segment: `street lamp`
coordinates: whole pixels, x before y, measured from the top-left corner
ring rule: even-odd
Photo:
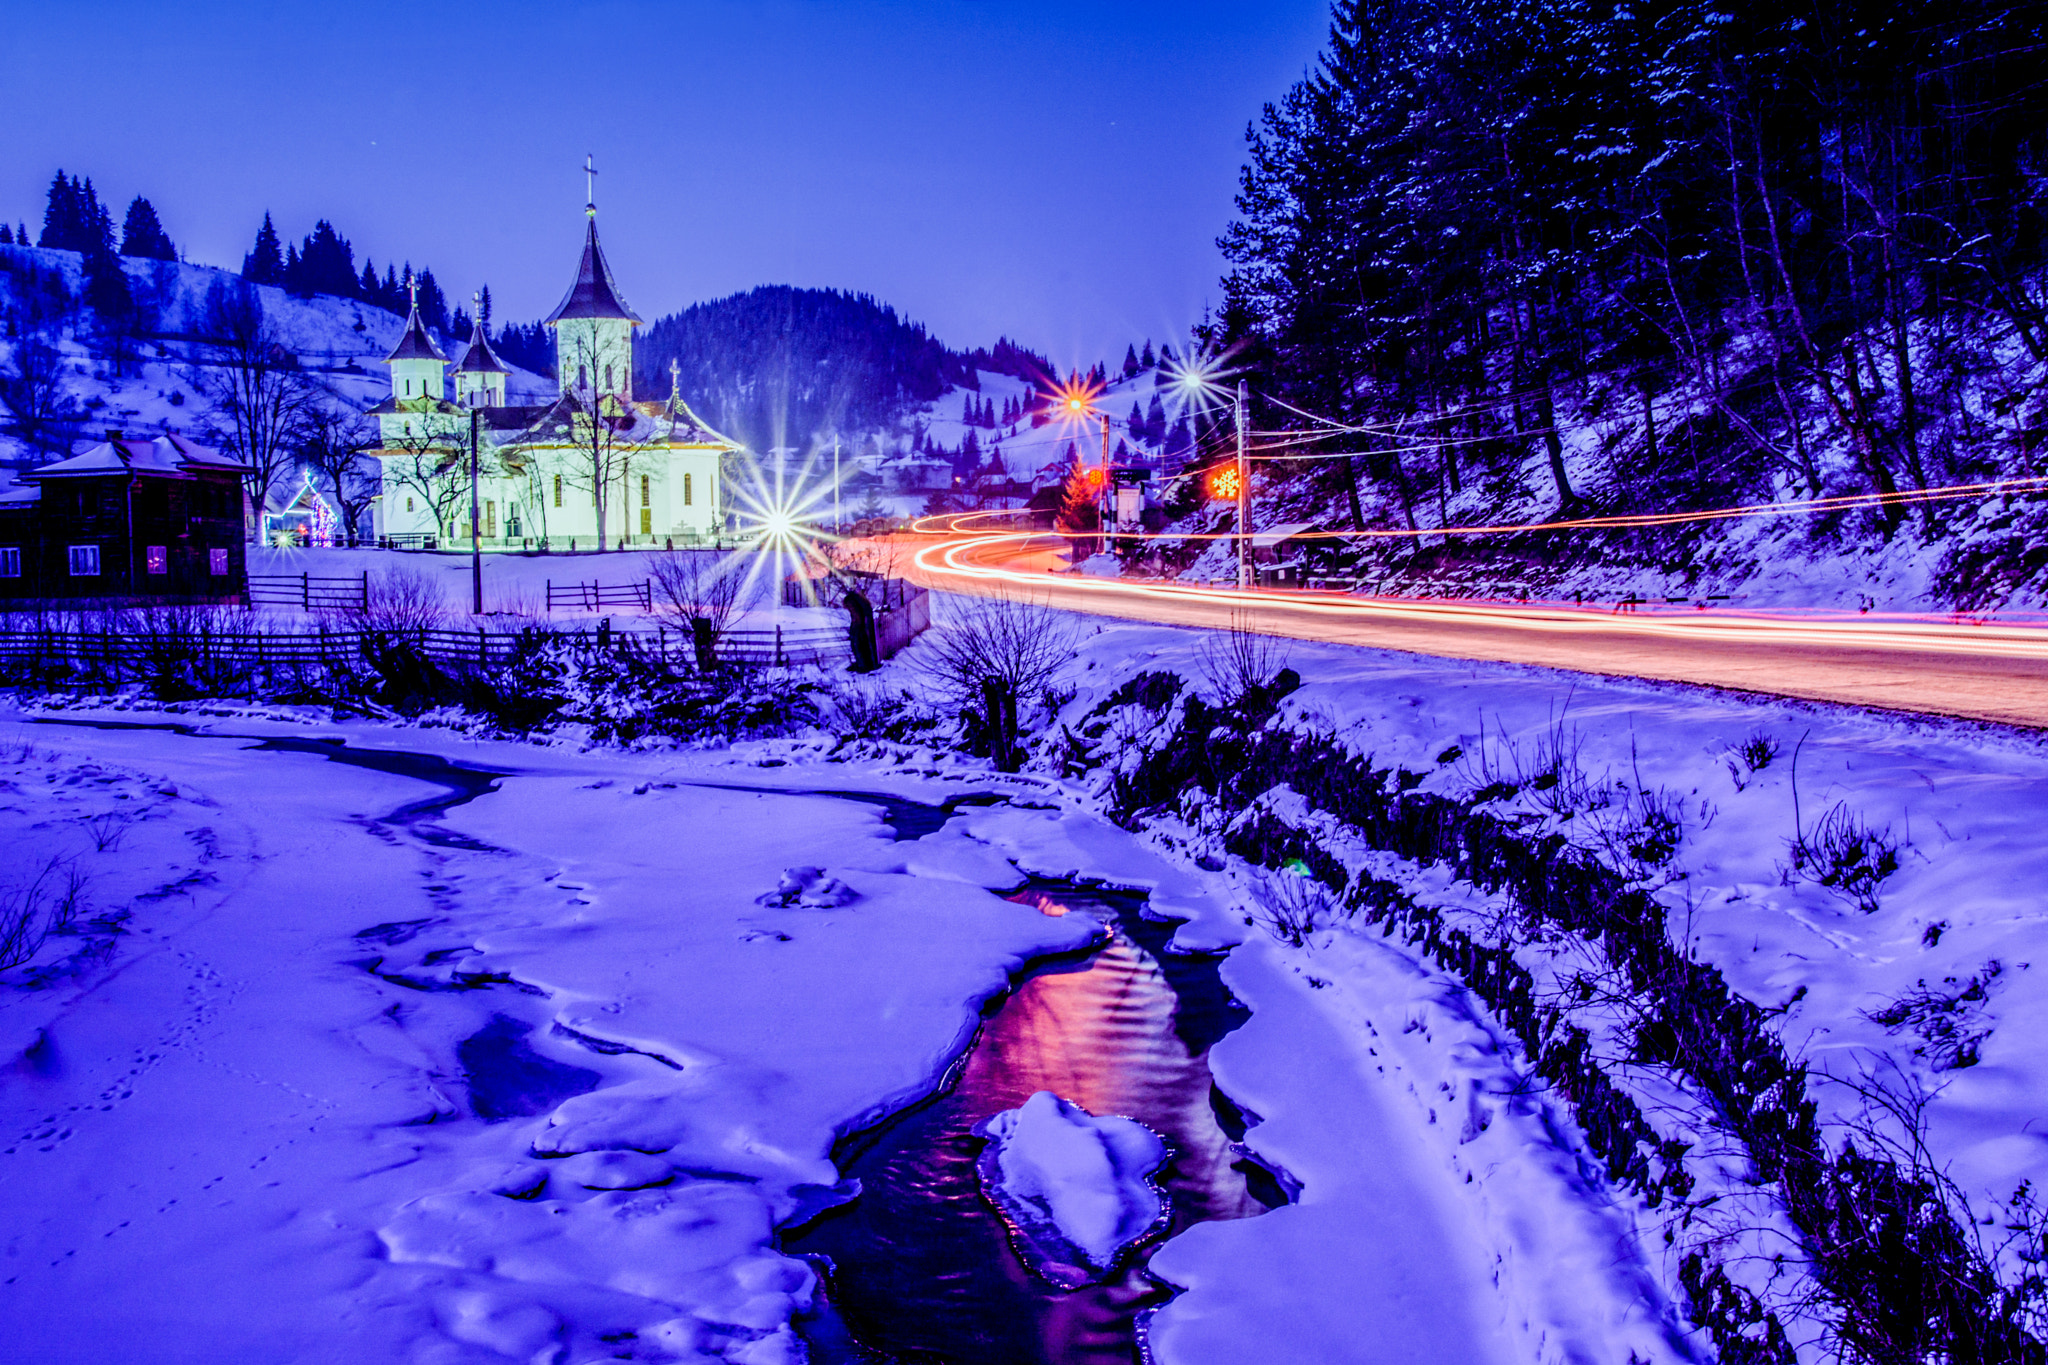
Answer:
[[[1187,405],[1229,402],[1233,408],[1235,443],[1235,474],[1237,586],[1242,590],[1252,587],[1251,536],[1251,487],[1247,454],[1248,385],[1240,379],[1233,394],[1221,387],[1223,372],[1218,357],[1190,355],[1173,373],[1173,383]]]

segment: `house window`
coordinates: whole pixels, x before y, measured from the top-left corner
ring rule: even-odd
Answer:
[[[96,545],[75,545],[68,548],[69,574],[74,577],[98,576],[100,572],[100,547]]]
[[[640,481],[640,504],[643,509],[651,506],[651,478],[647,475],[642,475]]]
[[[229,572],[229,550],[225,548],[213,548],[208,551],[208,563],[209,575],[217,577],[226,576]]]
[[[553,477],[553,506],[560,509],[563,505],[563,477],[558,474]]]
[[[693,477],[690,472],[684,472],[682,479],[682,503],[686,506],[692,505],[693,499],[692,495],[693,491],[692,485]]]
[[[0,547],[0,578],[18,578],[22,576],[21,561],[21,550],[17,547]]]
[[[145,561],[146,573],[153,575],[162,575],[168,572],[167,546],[146,546],[145,551]]]

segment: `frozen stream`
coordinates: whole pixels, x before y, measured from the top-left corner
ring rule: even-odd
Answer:
[[[1489,1360],[1486,1281],[1440,1178],[1408,1139],[1372,1055],[1352,1055],[1319,990],[1256,942],[1219,957],[1167,951],[1170,938],[1220,953],[1235,922],[1207,874],[1168,862],[1076,801],[975,773],[787,763],[762,750],[707,754],[584,752],[373,724],[98,712],[19,717],[0,745],[0,844],[19,869],[56,856],[91,874],[84,928],[0,981],[0,1290],[18,1355],[41,1362],[557,1362],[1132,1362],[1138,1320],[1161,1365]],[[1167,1142],[1169,1214],[1099,1286],[1063,1293],[1029,1275],[978,1183],[974,1124],[1039,1092],[1144,1124]],[[1238,1138],[1302,1180],[1298,1201],[1239,1155]],[[1248,1136],[1219,1087],[1265,1117]],[[1146,894],[1081,890],[1111,878]]]
[[[783,1250],[810,1258],[829,1277],[829,1300],[808,1318],[812,1356],[868,1359],[865,1347],[920,1360],[971,1362],[1135,1361],[1133,1318],[1168,1295],[1142,1268],[1153,1246],[1195,1222],[1248,1216],[1263,1207],[1247,1188],[1247,1171],[1271,1203],[1282,1198],[1266,1173],[1239,1160],[1230,1142],[1243,1131],[1214,1087],[1205,1061],[1209,1047],[1247,1017],[1218,980],[1216,959],[1166,953],[1174,925],[1143,918],[1141,897],[1048,883],[1031,885],[1008,898],[1052,918],[1087,916],[1111,930],[1102,946],[1040,960],[991,1004],[968,1052],[954,1061],[944,1093],[840,1142],[832,1155],[841,1173],[858,1179],[865,1193],[783,1237]],[[976,1181],[974,1124],[1042,1089],[1051,1090],[1094,1113],[1133,1116],[1169,1140],[1173,1158],[1157,1179],[1169,1195],[1170,1223],[1147,1238],[1106,1283],[1074,1291],[1058,1290],[1026,1272]],[[349,768],[431,784],[442,791],[368,818],[450,856],[513,855],[509,849],[437,823],[451,811],[496,790],[516,765],[461,764],[436,753],[349,745],[346,739],[212,730],[180,722],[93,718],[45,718],[49,726],[241,744],[245,752],[312,756]],[[536,1021],[500,1011],[495,991],[477,999],[482,1026],[456,1042],[454,1054],[471,1113],[489,1122],[544,1115],[562,1100],[600,1088],[607,1076],[536,1049]],[[886,793],[687,779],[678,786],[755,797],[848,803],[875,809],[893,841],[910,845],[936,834],[964,808],[988,807],[1000,798],[969,794],[933,804]],[[412,976],[391,968],[383,956],[363,959],[374,975],[414,991],[541,990],[508,976],[435,970],[463,950],[427,950]],[[434,922],[424,917],[375,923],[353,935],[366,952],[404,953]]]

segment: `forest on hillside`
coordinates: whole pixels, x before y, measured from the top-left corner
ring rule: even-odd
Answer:
[[[935,400],[952,387],[978,388],[978,371],[1004,372],[1035,381],[1051,373],[1048,361],[1004,339],[991,350],[956,352],[870,295],[766,285],[657,319],[641,333],[636,346],[637,385],[644,395],[668,392],[673,362],[682,394],[711,425],[757,452],[788,446],[804,451],[817,441],[886,429],[906,408]]]
[[[1340,0],[1318,66],[1253,124],[1235,220],[1219,242],[1231,263],[1214,341],[1234,345],[1263,393],[1351,428],[1310,447],[1336,456],[1296,466],[1338,523],[1363,528],[1378,507],[1425,528],[1462,498],[1525,514],[1713,507],[1746,499],[1907,490],[2038,471],[2048,409],[2038,379],[2048,360],[2048,299],[2040,274],[2048,248],[2048,10],[1978,0],[1806,0],[1788,5],[1727,5],[1724,0]],[[1599,433],[1599,459],[1571,459],[1574,429]],[[1892,505],[1864,527],[1889,538],[1906,515]],[[1266,426],[1301,425],[1275,405]]]

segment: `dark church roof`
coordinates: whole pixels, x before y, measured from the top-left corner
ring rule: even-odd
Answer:
[[[456,368],[458,372],[509,374],[510,370],[500,361],[491,348],[480,317],[473,324],[473,332],[466,352]]]
[[[423,359],[446,362],[446,358],[428,333],[420,319],[415,305],[408,318],[406,330],[392,353],[386,357],[386,362]]]
[[[642,320],[626,306],[615,284],[598,240],[594,215],[589,220],[585,245],[576,280],[562,302],[544,321],[550,326],[566,319],[618,319],[637,324]]]

